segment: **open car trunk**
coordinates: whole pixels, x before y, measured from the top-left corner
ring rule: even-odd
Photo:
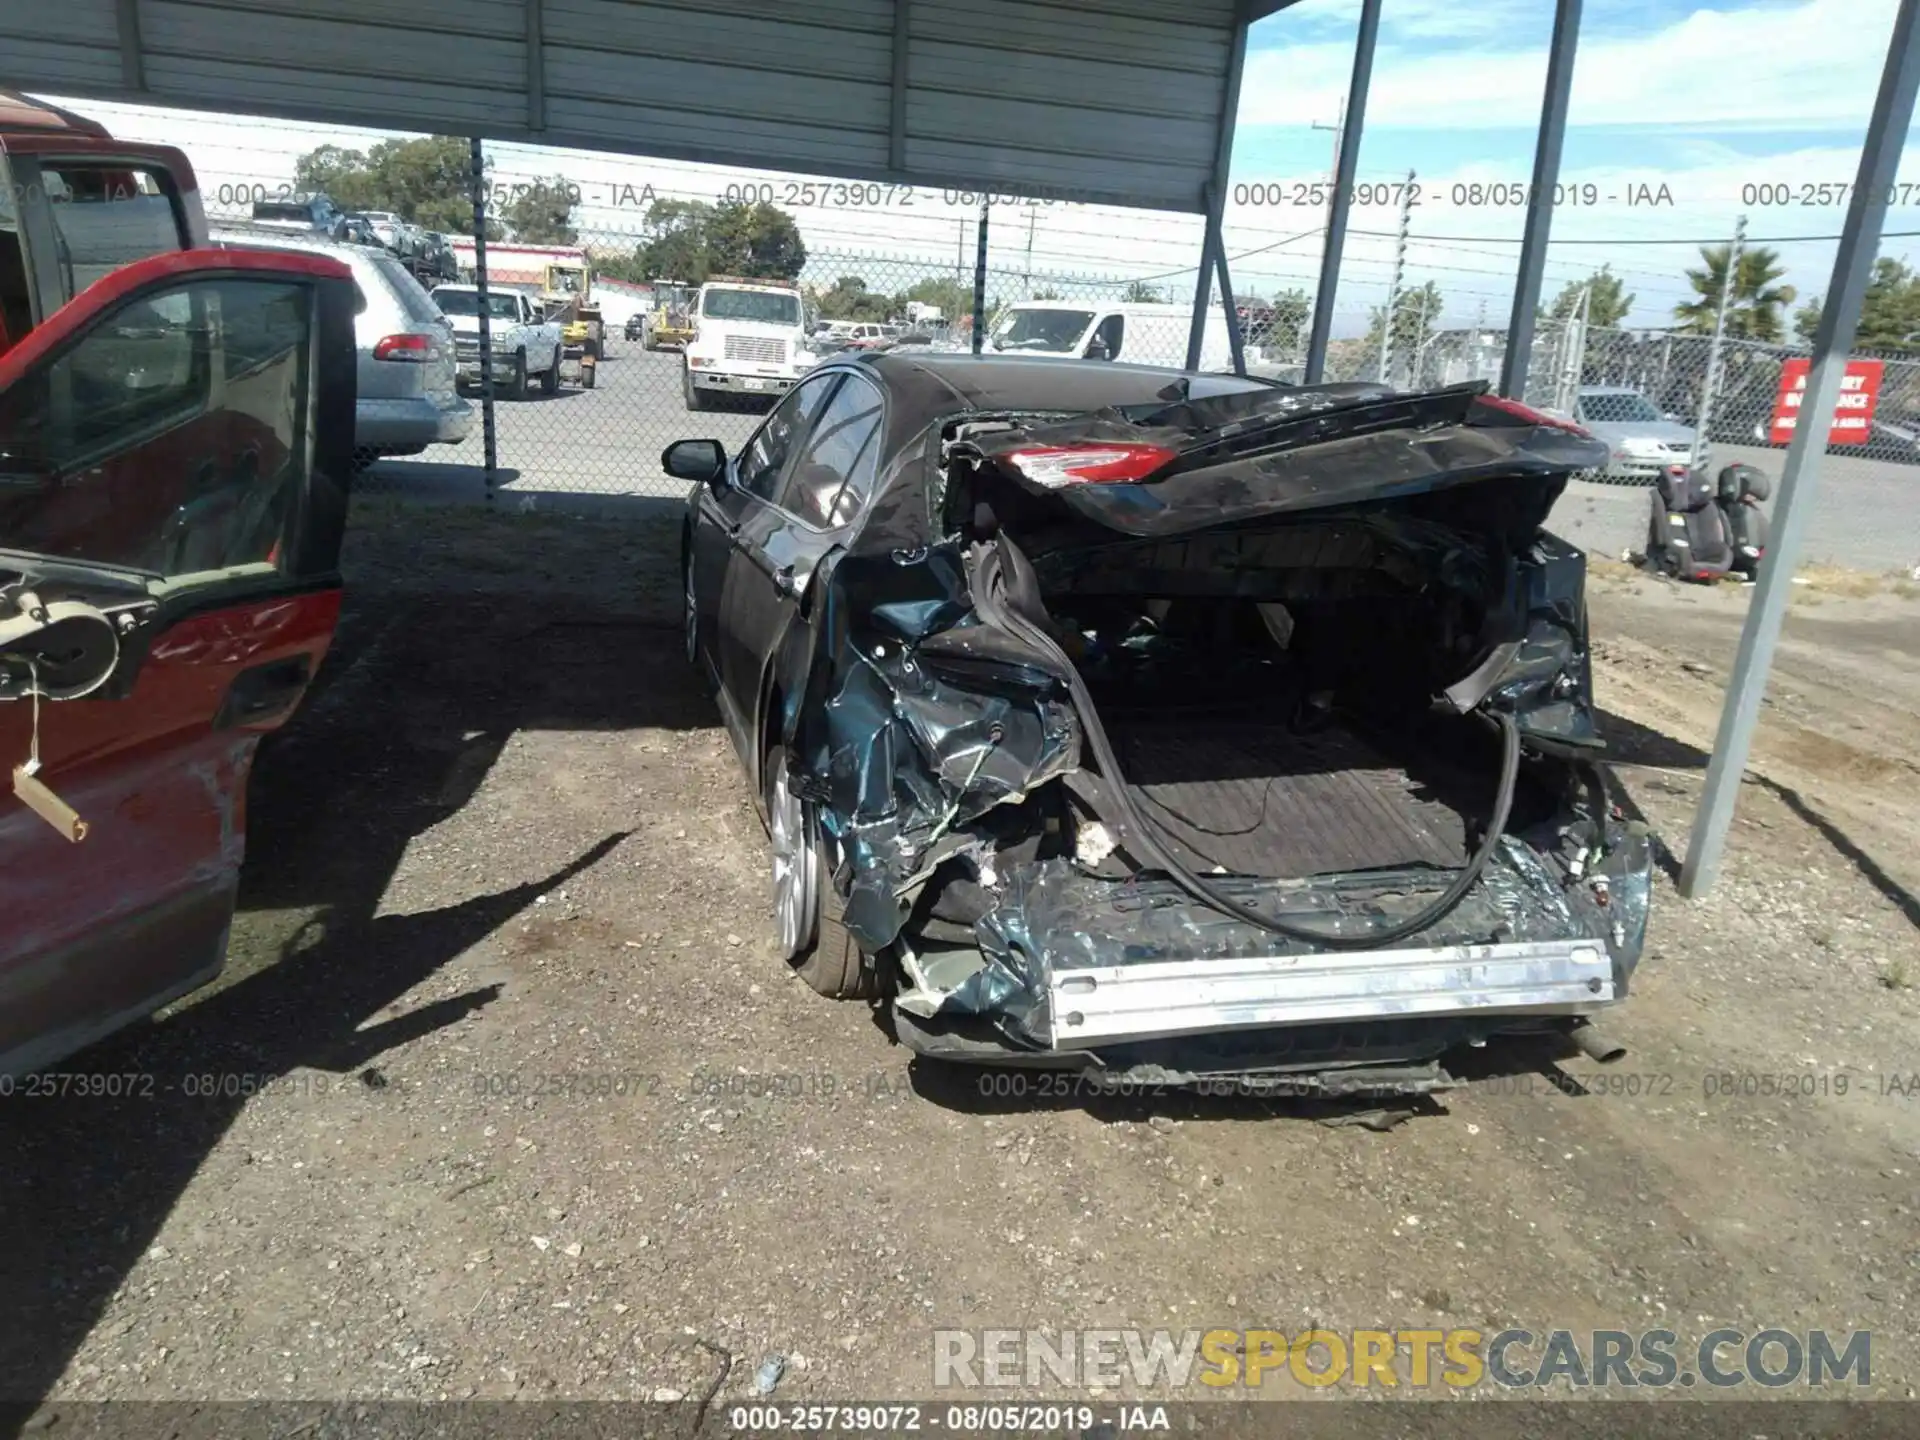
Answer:
[[[1594,462],[1591,440],[1468,387],[1418,396],[1334,387],[1204,404],[1174,395],[1148,414],[978,417],[942,436],[944,517],[954,540],[923,555],[846,556],[833,571],[822,639],[834,662],[814,669],[822,725],[799,727],[825,829],[838,839],[849,928],[898,965],[897,1029],[917,1050],[955,1058],[1099,1067],[1116,1078],[1262,1077],[1352,1089],[1421,1090],[1445,1084],[1439,1054],[1501,1032],[1567,1026],[1622,997],[1642,941],[1648,889],[1647,841],[1613,814],[1595,758],[1580,554],[1539,528],[1570,471]]]

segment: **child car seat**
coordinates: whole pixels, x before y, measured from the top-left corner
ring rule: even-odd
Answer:
[[[1687,470],[1677,474],[1670,472],[1662,474],[1650,496],[1651,511],[1647,552],[1649,564],[1675,578],[1703,582],[1716,580],[1731,570],[1735,556],[1714,483],[1701,470]]]
[[[1750,465],[1736,464],[1724,468],[1719,474],[1717,504],[1724,517],[1733,554],[1732,569],[1750,579],[1754,576],[1768,544],[1770,524],[1760,503],[1770,497],[1771,481],[1765,473]]]

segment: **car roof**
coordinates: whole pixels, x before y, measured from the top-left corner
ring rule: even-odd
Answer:
[[[68,110],[33,99],[20,91],[0,90],[0,132],[39,131],[61,132],[101,139],[111,138],[105,126],[96,121]]]
[[[863,367],[904,400],[910,410],[934,413],[961,408],[989,411],[1002,410],[1088,411],[1110,406],[1149,404],[1162,398],[1170,385],[1186,378],[1197,396],[1274,389],[1272,382],[1226,374],[1194,374],[1169,367],[1090,361],[1072,357],[984,355],[913,349],[885,351],[829,361],[828,367]]]
[[[1614,395],[1627,395],[1640,396],[1644,393],[1630,386],[1596,386],[1578,386],[1577,394],[1583,396]]]

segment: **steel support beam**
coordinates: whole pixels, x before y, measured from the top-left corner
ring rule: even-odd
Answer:
[[[889,144],[889,166],[894,171],[904,174],[906,170],[906,126],[910,53],[910,23],[913,0],[894,0],[891,73],[891,98]]]
[[[487,503],[494,502],[498,465],[487,249],[487,187],[483,140],[474,136],[470,141],[470,189],[479,329],[479,359],[483,420],[483,458]]]
[[[544,82],[543,0],[525,0],[526,14],[526,30],[527,122],[529,130],[536,133],[545,131],[546,125]]]
[[[139,17],[138,0],[116,0],[116,19],[120,54],[122,83],[127,89],[137,92],[145,92],[144,60]]]
[[[1227,329],[1232,367],[1235,374],[1244,377],[1247,373],[1243,335],[1237,310],[1237,304],[1231,281],[1223,236],[1216,234],[1214,254]]]
[[[973,291],[973,306],[971,350],[976,357],[982,353],[986,320],[986,297],[990,198],[983,197],[978,221]]]
[[[1197,370],[1202,352],[1206,314],[1213,291],[1216,265],[1220,270],[1223,291],[1225,286],[1222,216],[1229,183],[1234,136],[1250,26],[1254,10],[1252,0],[1237,0],[1229,59],[1218,119],[1212,177],[1203,188],[1202,202],[1206,219],[1185,368]]]
[[[1772,660],[1791,594],[1794,569],[1810,517],[1812,502],[1884,224],[1888,197],[1912,120],[1920,77],[1920,0],[1901,0],[1820,322],[1813,344],[1811,373],[1783,467],[1770,540],[1744,626],[1679,886],[1681,894],[1693,899],[1711,887],[1721,863]]]
[[[1317,384],[1323,377],[1348,223],[1352,191],[1363,130],[1381,10],[1381,0],[1362,0],[1349,93],[1338,144],[1333,193],[1330,200],[1325,243],[1303,374],[1304,383]]]
[[[1537,309],[1541,291],[1564,140],[1581,17],[1581,0],[1557,0],[1536,149],[1512,309],[1502,367],[1500,394],[1516,400],[1524,398]]]

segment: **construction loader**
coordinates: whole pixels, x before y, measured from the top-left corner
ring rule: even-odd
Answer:
[[[574,366],[574,377],[583,388],[594,389],[596,366],[605,353],[605,330],[602,312],[593,294],[593,272],[590,260],[557,261],[547,264],[542,298],[548,320],[562,324],[564,360]]]

